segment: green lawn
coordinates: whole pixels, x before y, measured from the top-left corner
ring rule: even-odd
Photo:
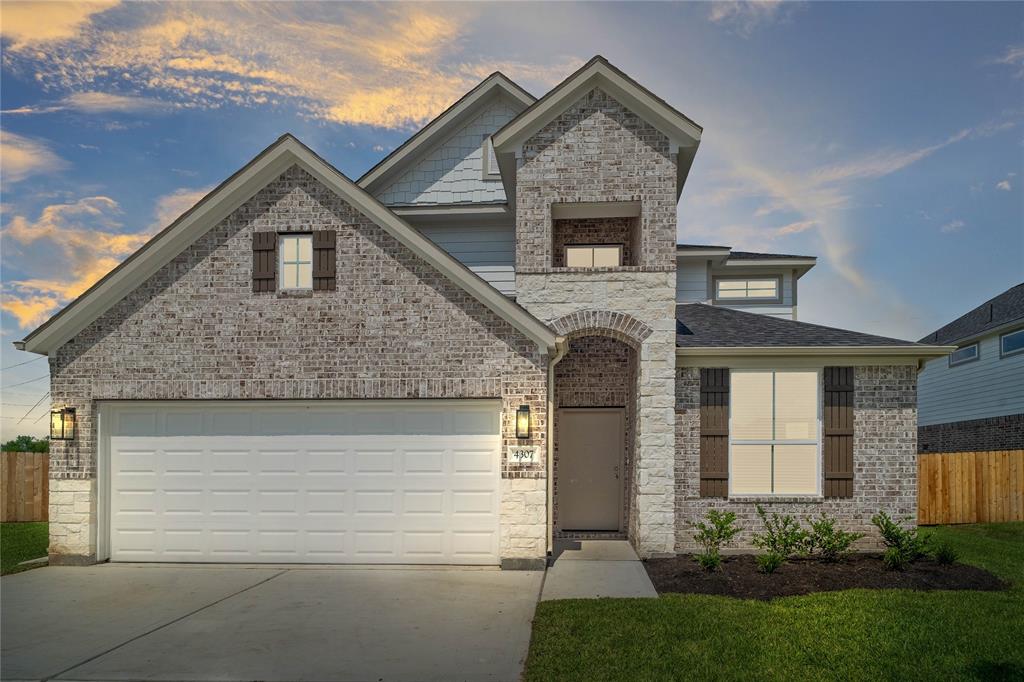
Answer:
[[[934,535],[955,545],[964,561],[981,566],[1016,584],[1008,592],[916,592],[900,590],[855,590],[794,597],[765,602],[699,595],[665,595],[656,600],[613,599],[542,602],[537,607],[525,680],[834,679],[839,680],[1024,680],[1024,523],[935,528]]]
[[[16,566],[21,562],[47,555],[48,541],[48,522],[33,522],[31,523],[0,523],[0,574],[4,575],[26,569]]]

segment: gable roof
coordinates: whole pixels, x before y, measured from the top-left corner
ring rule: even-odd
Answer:
[[[738,251],[730,251],[729,260],[790,260],[794,259],[807,260],[816,260],[816,257],[812,256],[788,254],[767,253]]]
[[[535,102],[536,98],[506,76],[500,72],[494,72],[418,131],[359,178],[357,184],[371,193],[384,188],[384,184],[408,165],[422,152],[431,148],[434,142],[446,139],[448,135],[470,118],[480,103],[502,93],[526,108]]]
[[[678,151],[677,196],[681,191],[701,138],[702,127],[611,64],[602,55],[597,55],[494,134],[492,138],[495,152],[500,155],[512,154],[535,133],[595,87],[601,88],[668,137],[674,152]]]
[[[1021,283],[992,298],[979,306],[921,339],[921,342],[949,344],[969,339],[1018,321],[1024,323],[1024,283]]]
[[[943,355],[949,352],[949,348],[918,344],[914,342],[779,318],[700,303],[677,305],[676,310],[677,327],[676,344],[678,349],[713,349],[717,352],[724,348],[743,349],[797,349],[805,353],[808,349],[839,350],[866,352],[883,350],[892,354],[906,354],[922,357]]]
[[[294,165],[298,165],[456,284],[544,349],[554,349],[556,336],[550,329],[520,306],[499,292],[395,214],[289,133],[285,134],[197,203],[72,302],[15,345],[22,350],[47,354],[66,342],[287,169]]]

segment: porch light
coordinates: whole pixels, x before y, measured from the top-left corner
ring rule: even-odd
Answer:
[[[75,436],[75,428],[76,424],[75,413],[75,408],[68,407],[51,410],[50,429],[50,440],[73,440]]]
[[[521,405],[516,412],[516,437],[519,439],[525,439],[530,437],[530,407],[527,405]]]

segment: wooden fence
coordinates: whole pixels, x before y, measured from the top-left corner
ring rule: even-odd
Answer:
[[[23,452],[1,452],[0,457],[0,522],[28,522],[48,520],[48,475],[49,455],[45,453]]]
[[[925,453],[918,454],[918,523],[924,525],[1024,521],[1024,450],[983,452]]]

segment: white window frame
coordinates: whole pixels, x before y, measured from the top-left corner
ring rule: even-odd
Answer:
[[[798,372],[809,373],[813,371],[816,375],[817,427],[817,439],[736,439],[735,445],[816,445],[815,466],[815,491],[807,493],[744,492],[740,493],[733,492],[733,461],[734,429],[732,421],[733,415],[733,394],[731,389],[729,396],[728,478],[729,497],[746,498],[819,498],[823,496],[823,383],[821,368],[797,368],[787,369],[765,368],[730,369],[730,375],[735,372],[770,372],[773,377],[773,430],[775,420],[774,407],[775,375],[786,372]],[[774,487],[774,450],[773,448],[771,466],[772,474],[770,486]]]
[[[1024,334],[1024,328],[1021,328],[1004,333],[999,336],[999,344],[1000,358],[1011,357],[1024,353],[1024,348],[1019,349],[1007,352],[1004,351],[1003,346],[1003,340],[1007,337]]]
[[[949,367],[954,367],[976,361],[980,358],[980,346],[978,342],[974,342],[974,343],[959,347],[949,355]],[[973,356],[967,358],[954,361],[954,356],[957,352],[974,348],[974,352]]]
[[[565,267],[571,267],[575,269],[581,269],[597,267],[622,267],[624,247],[622,244],[569,244],[564,246],[564,255]],[[618,265],[614,266],[594,266],[594,249],[616,249],[618,257]],[[588,249],[591,251],[590,266],[568,266],[570,250],[583,250]]]
[[[497,165],[497,160],[493,148],[493,143],[490,135],[486,135],[483,139],[481,148],[482,154],[482,180],[501,180],[500,170]],[[492,155],[495,157],[494,162],[492,167],[491,159]]]
[[[283,233],[278,235],[278,283],[281,291],[312,291],[313,271],[313,248],[312,241],[313,237],[311,233]],[[310,287],[295,286],[289,286],[284,282],[285,264],[298,266],[297,271],[308,264]],[[308,261],[303,260],[297,255],[295,260],[285,260],[284,241],[293,239],[298,240],[308,240],[309,244],[310,257]],[[301,250],[297,249],[297,253]]]
[[[779,275],[774,274],[770,275],[715,276],[712,279],[712,294],[714,303],[720,305],[727,305],[741,303],[781,304],[783,300],[783,278]],[[748,294],[742,297],[724,298],[719,297],[719,286],[721,282],[744,282],[748,283],[745,288]],[[776,292],[774,296],[749,296],[749,283],[756,280],[774,280],[776,285]]]

